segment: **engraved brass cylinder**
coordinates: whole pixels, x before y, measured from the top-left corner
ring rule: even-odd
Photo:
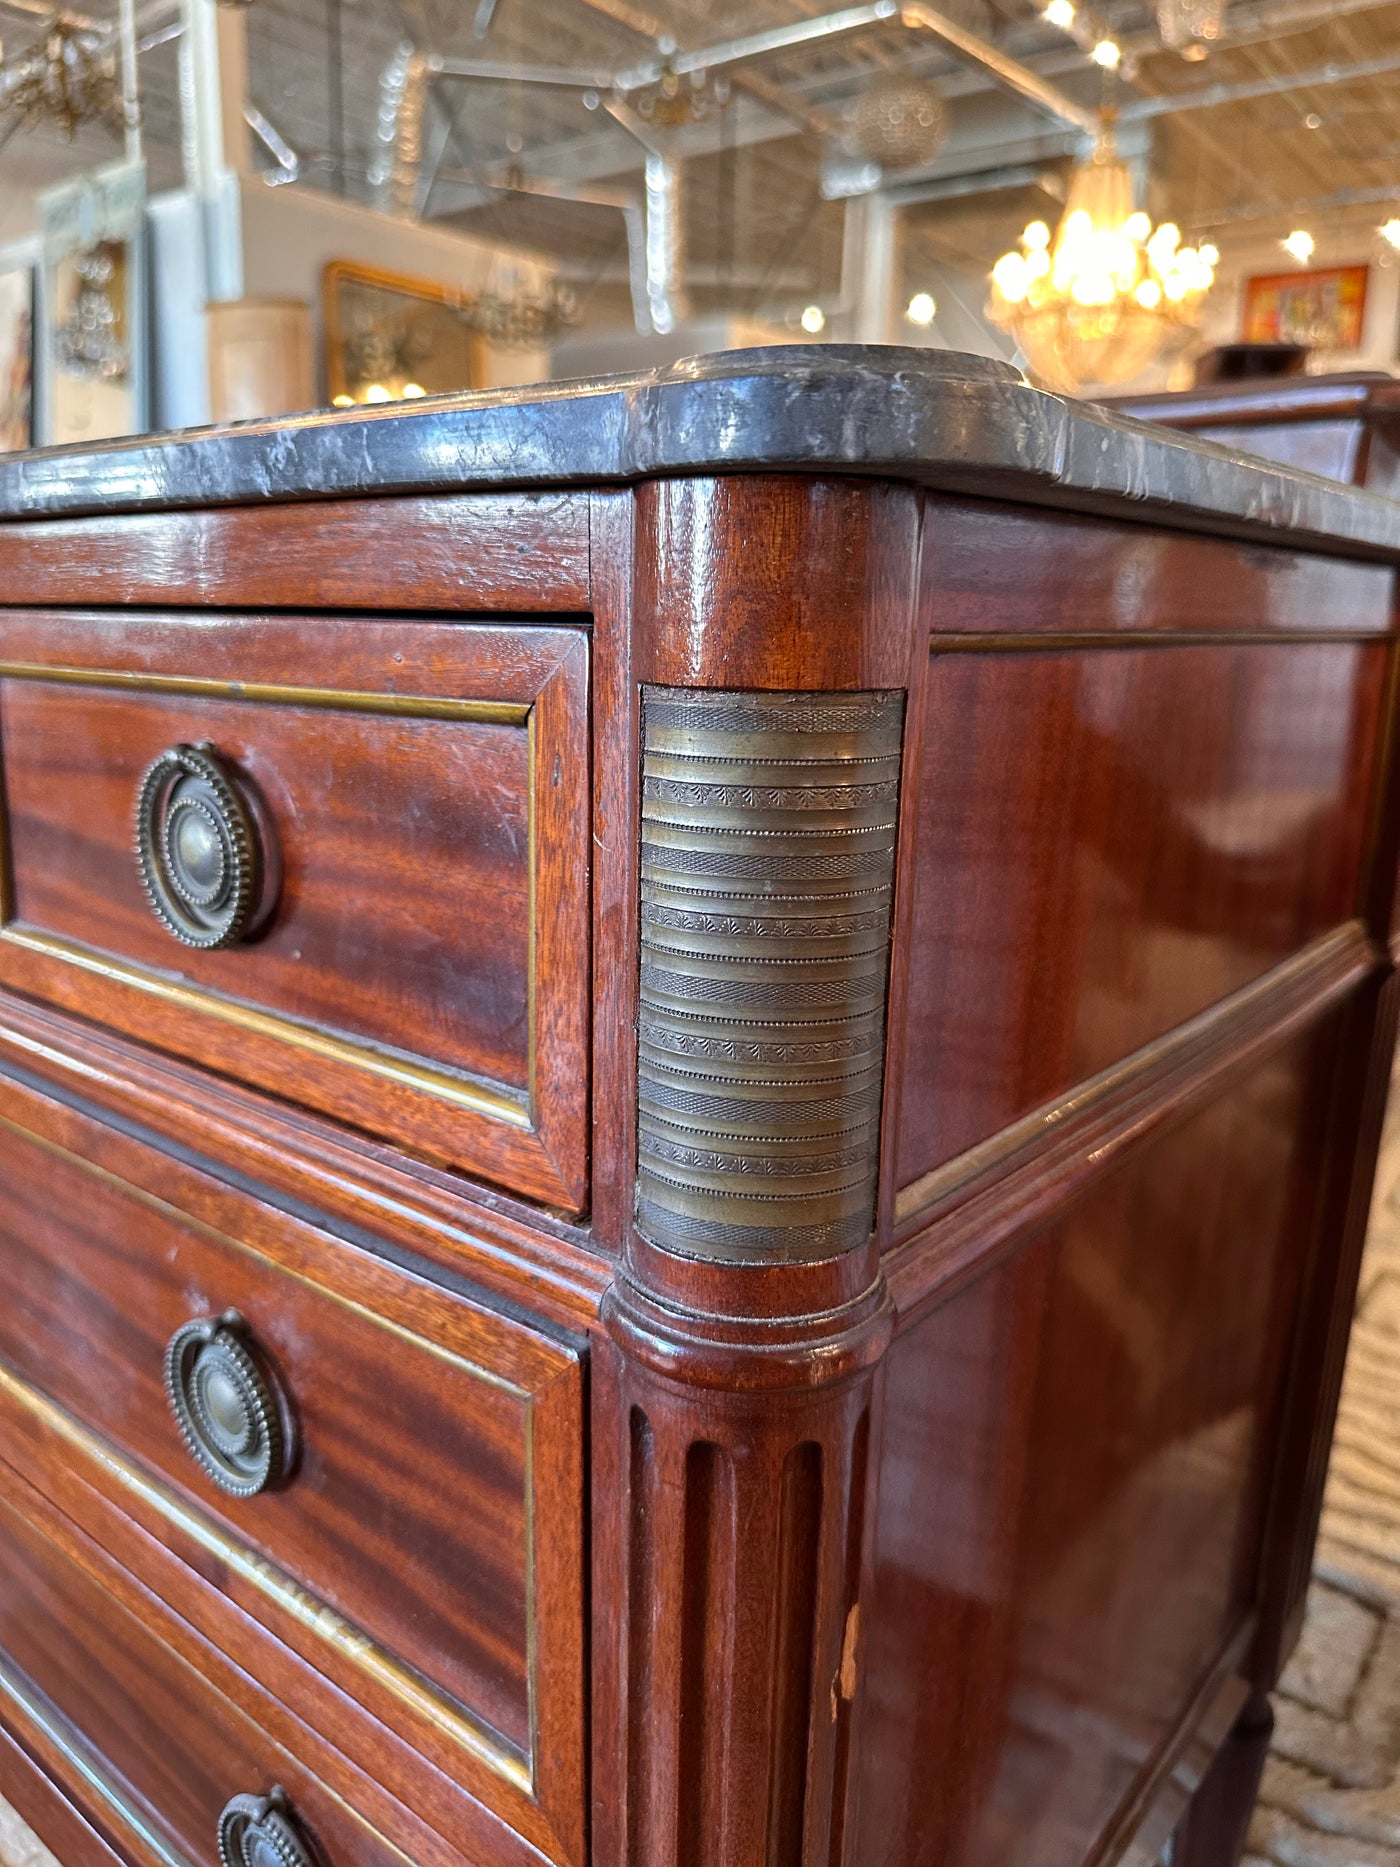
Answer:
[[[885,1017],[904,704],[902,692],[783,694],[647,688],[644,693],[637,1227],[648,1241],[687,1255],[738,1260],[830,1257],[864,1242],[872,1226],[884,1065]]]

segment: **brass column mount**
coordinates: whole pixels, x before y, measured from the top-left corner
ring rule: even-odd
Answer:
[[[737,1261],[821,1260],[863,1245],[872,1227],[884,1066],[885,1012],[904,706],[903,692],[767,693],[651,688],[644,690],[637,1228],[648,1242],[688,1256]]]

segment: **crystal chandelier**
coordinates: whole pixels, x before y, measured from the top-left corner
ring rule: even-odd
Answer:
[[[482,290],[458,315],[494,345],[509,348],[534,347],[546,342],[579,320],[578,300],[571,288],[551,278],[543,287],[507,295]]]
[[[934,158],[948,137],[947,110],[936,87],[922,79],[897,73],[876,80],[857,96],[848,112],[849,143],[857,153],[889,170],[916,167]]]
[[[1158,0],[1156,11],[1159,34],[1164,48],[1203,57],[1209,45],[1223,36],[1226,0]]]
[[[0,120],[6,130],[26,130],[48,122],[71,141],[79,126],[98,119],[119,130],[123,121],[114,49],[99,34],[63,13],[56,13],[38,40],[12,59],[0,64]]]
[[[992,270],[991,318],[1015,337],[1036,380],[1051,389],[1071,393],[1126,384],[1190,337],[1219,256],[1212,246],[1182,246],[1178,228],[1168,221],[1154,229],[1147,213],[1134,209],[1131,174],[1104,131],[1091,159],[1075,168],[1061,221],[1053,236],[1044,221],[1033,222],[1024,230],[1019,249],[1004,253]]]
[[[100,245],[76,255],[72,263],[79,284],[69,313],[55,331],[55,355],[59,368],[67,375],[90,381],[121,379],[128,372],[129,351],[120,334],[120,314],[110,291],[116,272],[110,250]]]

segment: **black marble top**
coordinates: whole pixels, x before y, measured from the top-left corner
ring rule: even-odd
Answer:
[[[0,457],[0,519],[412,491],[565,486],[698,471],[786,469],[886,475],[954,491],[999,495],[1078,510],[1106,511],[1248,536],[1317,541],[1350,553],[1400,557],[1400,503],[1035,389],[1011,366],[955,353],[901,347],[820,345],[765,348],[706,355],[654,372],[311,414]]]

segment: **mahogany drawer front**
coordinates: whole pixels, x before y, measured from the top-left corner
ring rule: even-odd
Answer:
[[[364,619],[16,613],[0,614],[0,750],[6,847],[0,981],[551,1204],[579,1210],[585,1200],[588,952],[587,641],[581,630]],[[133,844],[142,777],[166,751],[207,745],[247,806],[265,880],[248,937],[209,951],[182,944],[151,909]]]
[[[6,1554],[0,1569],[0,1721],[50,1768],[99,1832],[105,1832],[121,1854],[149,1867],[183,1867],[216,1859],[220,1814],[233,1797],[283,1788],[293,1817],[328,1867],[401,1867],[410,1854],[346,1802],[344,1781],[328,1787],[265,1728],[264,1721],[232,1702],[83,1565],[94,1553],[86,1539],[58,1525],[42,1529],[0,1496],[0,1539]]]
[[[559,1820],[560,1787],[577,1777],[582,1741],[582,1351],[338,1237],[69,1107],[0,1079],[0,1382],[7,1404],[61,1429],[85,1459],[96,1449],[124,1501],[233,1599],[396,1730],[418,1731],[469,1787],[492,1804],[537,1803]],[[264,1377],[282,1397],[295,1449],[285,1481],[250,1497],[227,1496],[200,1467],[182,1436],[164,1386],[167,1343],[193,1318],[217,1318],[236,1310]]]

